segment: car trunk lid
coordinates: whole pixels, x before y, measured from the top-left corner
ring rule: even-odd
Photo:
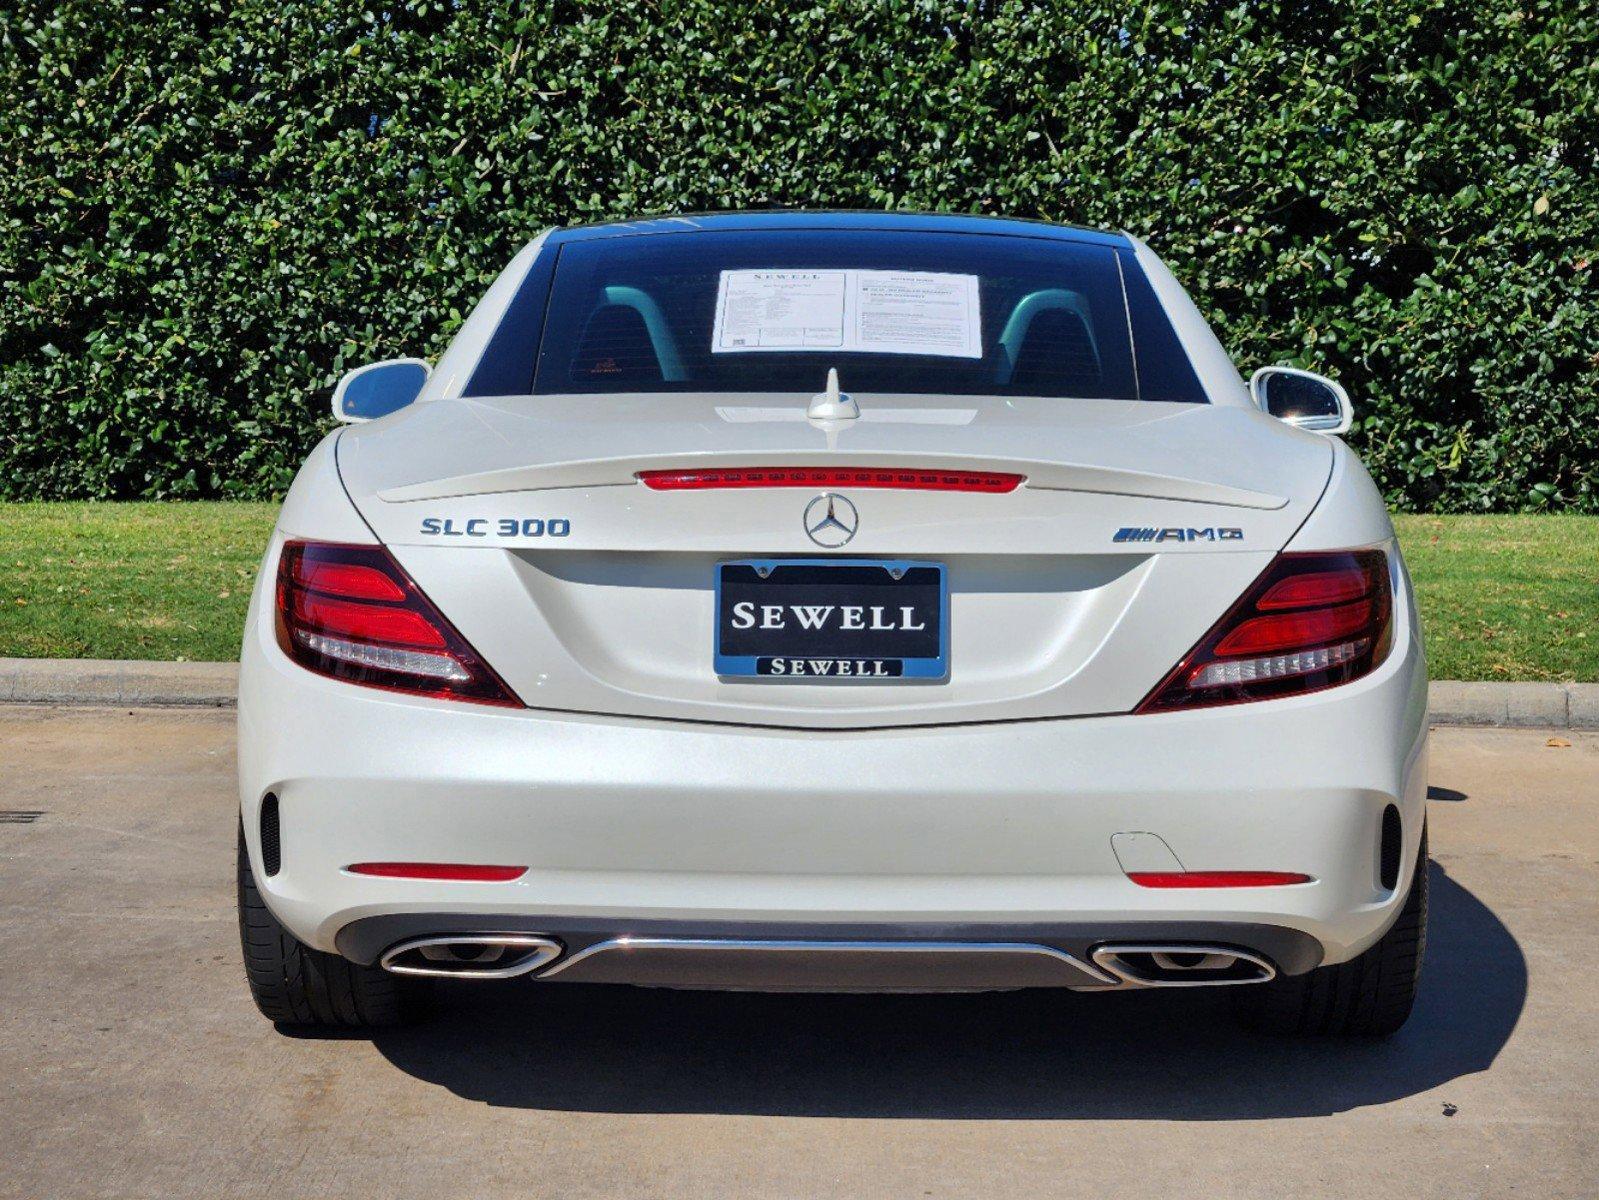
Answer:
[[[641,716],[841,728],[1129,711],[1243,590],[1300,525],[1324,489],[1332,459],[1329,443],[1246,409],[1140,402],[861,395],[858,420],[817,422],[805,418],[808,397],[661,394],[438,401],[344,433],[338,449],[342,478],[361,514],[441,608],[530,706]],[[938,681],[851,682],[729,678],[713,669],[718,563],[791,559],[916,561],[942,564],[948,585],[948,677]],[[1019,474],[1015,490],[995,492],[845,485],[655,490],[638,481],[640,472],[737,469],[796,468]],[[806,508],[823,491],[846,498],[857,525],[845,545],[821,546],[807,533]]]

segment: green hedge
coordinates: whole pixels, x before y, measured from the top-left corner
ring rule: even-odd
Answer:
[[[1347,383],[1363,416],[1354,439],[1394,504],[1421,509],[1599,508],[1599,225],[1599,11],[1587,0],[1370,0],[1119,5],[912,0],[642,0],[602,3],[425,0],[368,7],[329,0],[17,1],[0,19],[0,495],[66,497],[267,496],[280,491],[326,422],[326,391],[345,367],[396,353],[436,354],[498,267],[541,226],[651,213],[781,205],[927,209],[1024,215],[1129,229],[1149,239],[1197,296],[1242,364],[1289,361],[1325,370]]]

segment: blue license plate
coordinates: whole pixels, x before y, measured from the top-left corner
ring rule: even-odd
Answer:
[[[948,677],[948,599],[944,564],[909,560],[777,560],[728,561],[717,565],[714,670],[720,676],[776,678],[796,682],[939,680]]]

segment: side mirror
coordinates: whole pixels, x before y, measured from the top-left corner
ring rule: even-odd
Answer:
[[[332,396],[332,413],[341,423],[359,423],[383,417],[414,402],[430,374],[431,367],[424,360],[407,358],[384,361],[367,365],[347,373],[339,382]]]
[[[1249,382],[1250,394],[1257,407],[1268,414],[1302,429],[1331,434],[1342,434],[1351,428],[1353,416],[1352,404],[1346,391],[1339,383],[1318,374],[1285,366],[1267,366],[1256,371]]]

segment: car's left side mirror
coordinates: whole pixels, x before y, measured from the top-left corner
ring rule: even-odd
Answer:
[[[359,423],[383,417],[414,402],[428,379],[431,369],[428,363],[420,359],[404,358],[369,364],[348,373],[341,378],[332,396],[332,412],[341,423]]]
[[[1251,397],[1258,408],[1284,422],[1307,430],[1331,434],[1342,434],[1351,428],[1353,416],[1352,404],[1346,390],[1337,382],[1315,373],[1285,366],[1268,366],[1256,370],[1249,383]]]

